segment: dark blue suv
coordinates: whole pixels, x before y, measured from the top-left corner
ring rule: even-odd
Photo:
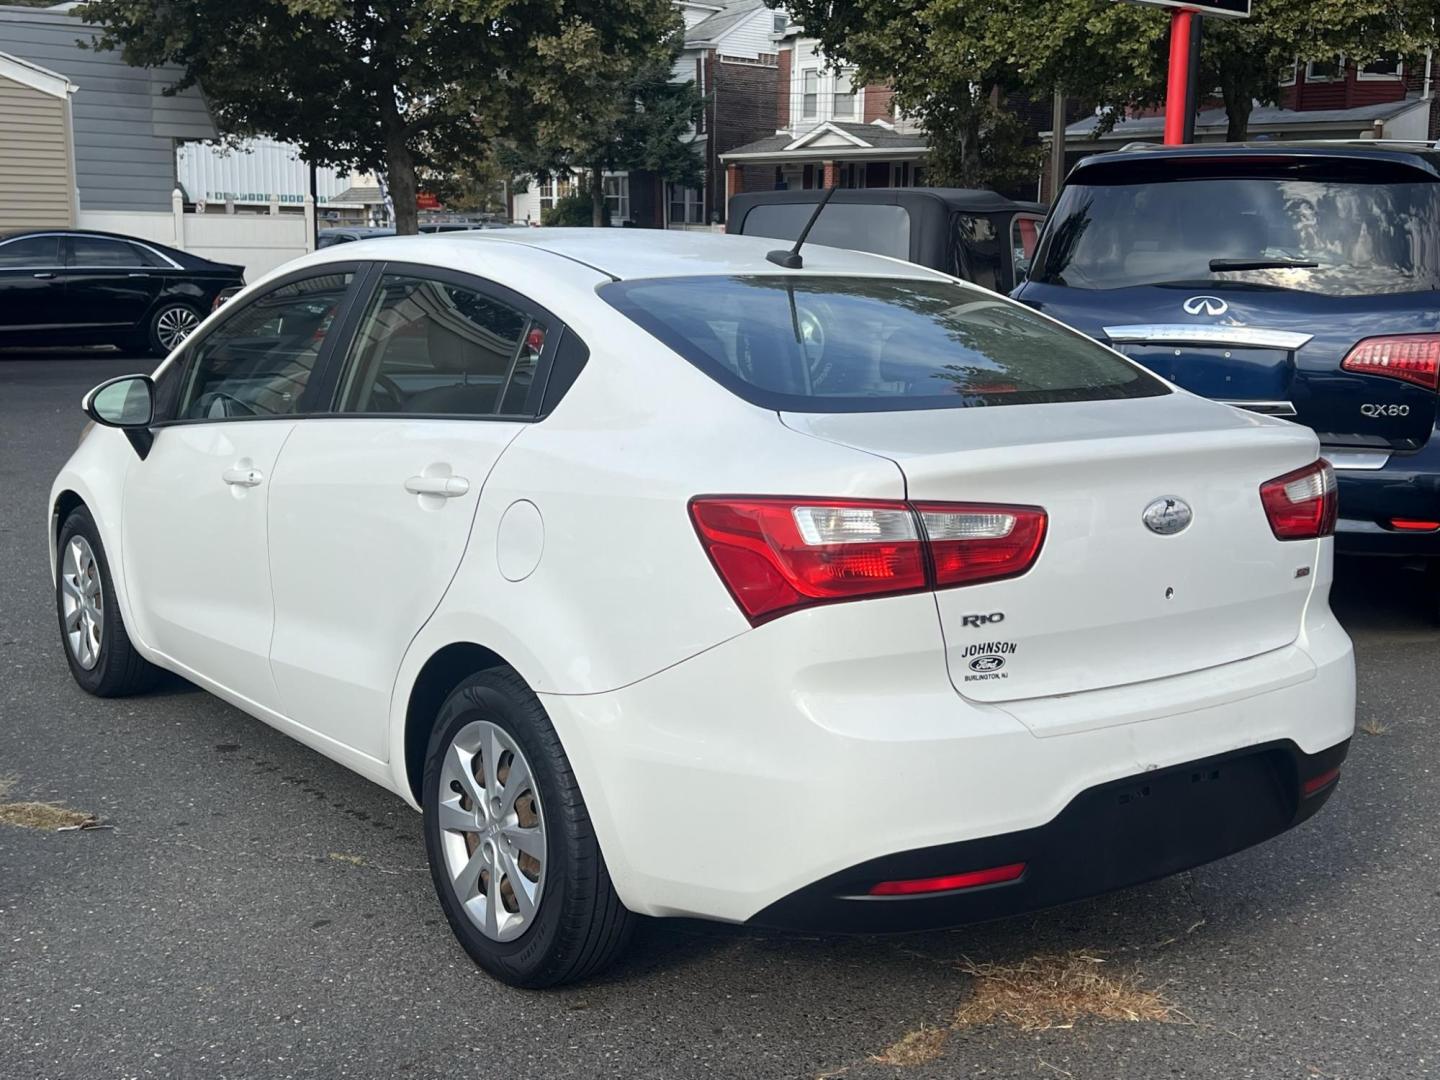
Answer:
[[[1440,602],[1440,447],[1436,407],[1440,376],[1440,152],[1426,145],[1354,142],[1238,144],[1137,148],[1091,156],[1075,166],[1048,219],[1027,278],[1014,296],[1109,344],[1186,389],[1245,408],[1291,419],[1315,429],[1340,481],[1337,551],[1426,558],[1435,597]]]

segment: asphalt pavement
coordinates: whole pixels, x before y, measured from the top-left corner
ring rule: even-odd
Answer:
[[[0,824],[0,1079],[43,1080],[137,1077],[276,1078],[584,1077],[1109,1078],[1388,1078],[1440,1076],[1440,634],[1426,622],[1413,573],[1388,565],[1342,562],[1335,604],[1357,644],[1361,723],[1339,790],[1318,818],[1264,846],[1169,880],[1066,908],[947,933],[863,940],[767,934],[693,922],[647,922],[626,960],[601,980],[545,994],[508,990],[481,974],[450,937],[425,870],[419,817],[398,799],[178,679],[146,697],[102,702],[72,684],[61,651],[44,548],[47,487],[81,431],[80,394],[105,377],[150,368],[149,361],[56,353],[37,358],[0,355],[0,776],[14,779],[8,799],[56,802],[97,814],[114,829],[52,833]],[[955,1014],[981,986],[965,968],[1078,951],[1173,1004],[1171,1022],[1081,1020],[1031,1032],[1002,1021],[951,1029]],[[874,1059],[915,1031],[896,1058],[921,1059],[907,1066]]]

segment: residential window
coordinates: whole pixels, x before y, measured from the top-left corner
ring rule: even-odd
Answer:
[[[703,192],[701,190],[671,183],[669,187],[670,224],[704,224]]]
[[[604,177],[602,181],[605,199],[609,210],[612,222],[616,223],[629,220],[629,200],[628,175]]]
[[[572,176],[554,177],[539,182],[540,206],[542,212],[553,208],[557,200],[566,197],[574,191],[574,181]]]
[[[855,93],[850,73],[840,72],[836,76],[833,100],[833,116],[837,119],[853,119],[855,115]]]
[[[788,15],[782,11],[775,11],[773,18],[773,31],[776,33],[784,33],[788,25]]]
[[[818,71],[813,69],[802,71],[802,118],[816,118],[818,109]]]
[[[1402,78],[1404,73],[1402,63],[1398,57],[1377,60],[1359,67],[1357,77],[1361,80],[1376,80],[1393,81]]]
[[[1330,82],[1343,80],[1344,74],[1344,56],[1337,56],[1326,60],[1311,61],[1306,64],[1305,76],[1306,82]]]
[[[1281,86],[1291,86],[1295,84],[1297,75],[1298,61],[1292,61],[1282,72],[1280,76],[1279,82]]]

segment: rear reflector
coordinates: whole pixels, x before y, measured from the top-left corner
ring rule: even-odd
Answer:
[[[1302,782],[1301,791],[1302,797],[1308,797],[1317,793],[1336,781],[1340,774],[1341,768],[1337,767]]]
[[[870,896],[905,896],[954,891],[1014,881],[1022,876],[1026,868],[1026,863],[1017,863],[988,869],[938,877],[879,882],[868,891]]]
[[[1028,570],[1038,556],[1045,532],[1046,516],[1042,508],[968,504],[911,504],[899,501],[814,499],[736,496],[692,498],[689,508],[696,530],[717,572],[753,626],[790,611],[818,604],[881,595],[890,595],[1015,576]]]
[[[1440,521],[1403,518],[1391,518],[1389,522],[1390,527],[1397,530],[1410,531],[1433,531],[1440,530]]]
[[[1342,370],[1399,379],[1433,390],[1440,388],[1440,335],[1419,334],[1367,338],[1356,344],[1342,362]]]
[[[1281,540],[1312,539],[1333,534],[1337,517],[1338,502],[1334,472],[1327,461],[1319,459],[1315,463],[1266,482],[1260,486],[1261,500],[1274,535]]]

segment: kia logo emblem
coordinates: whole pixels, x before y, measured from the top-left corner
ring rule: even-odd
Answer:
[[[1142,521],[1151,531],[1159,535],[1174,535],[1186,529],[1193,521],[1193,510],[1182,498],[1166,496],[1155,499],[1142,511]]]
[[[1222,299],[1214,296],[1202,295],[1189,298],[1183,303],[1183,310],[1191,316],[1203,314],[1213,316],[1224,315],[1228,310],[1228,303]]]

